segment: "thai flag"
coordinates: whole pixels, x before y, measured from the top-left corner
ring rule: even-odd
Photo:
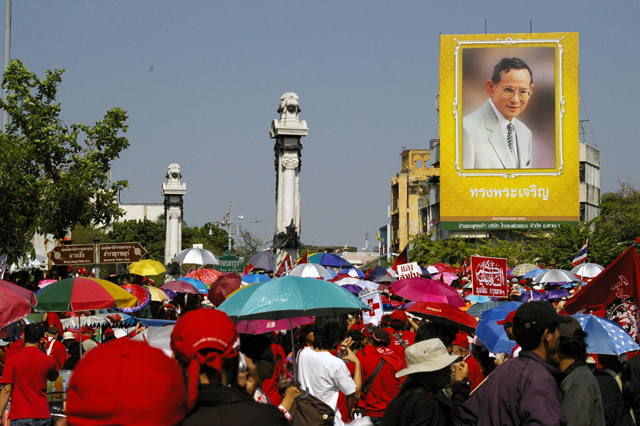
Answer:
[[[572,267],[577,265],[585,261],[587,257],[588,245],[588,238],[587,240],[579,251],[574,258],[572,262]]]

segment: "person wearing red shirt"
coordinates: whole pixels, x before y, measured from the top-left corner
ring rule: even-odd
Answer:
[[[374,425],[379,425],[381,421],[387,406],[399,393],[402,380],[396,378],[396,373],[403,369],[403,363],[389,346],[392,340],[391,336],[385,329],[377,329],[372,336],[372,344],[365,346],[363,350],[359,351],[356,356],[360,359],[362,375],[363,390],[357,407],[365,410],[365,415],[369,416]],[[375,374],[381,364],[382,364],[377,374]]]
[[[54,327],[59,330],[63,330],[63,328],[59,315],[54,312],[44,312],[42,319],[43,326],[45,329],[45,333],[50,327]]]
[[[4,411],[11,397],[12,403],[10,409],[9,416],[12,422],[23,419],[31,419],[31,423],[23,423],[38,426],[51,426],[51,419],[46,394],[47,380],[55,381],[59,374],[53,359],[41,352],[45,342],[44,333],[40,324],[33,323],[25,326],[24,348],[7,360],[0,383],[5,385],[0,392],[0,412]]]
[[[45,353],[53,358],[56,364],[56,369],[61,370],[63,365],[68,357],[68,353],[64,344],[57,340],[59,334],[59,330],[55,327],[51,326],[45,334],[46,341],[47,339]]]
[[[463,361],[467,363],[469,370],[469,379],[471,382],[471,390],[478,386],[484,379],[484,377],[481,366],[475,358],[471,354],[469,350],[469,342],[466,334],[459,331],[453,343],[453,354],[463,356]]]
[[[415,343],[415,336],[414,327],[418,328],[412,320],[411,322],[405,312],[401,310],[395,310],[390,316],[390,328],[386,328],[384,329],[392,335],[392,339],[389,348],[394,351],[399,359],[404,360],[405,358],[405,349]],[[409,331],[410,328],[413,331]]]

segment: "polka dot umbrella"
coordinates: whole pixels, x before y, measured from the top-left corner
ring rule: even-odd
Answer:
[[[640,348],[631,336],[618,324],[610,320],[593,315],[581,314],[574,315],[585,332],[589,335],[586,340],[588,353],[616,355],[620,355],[626,352],[640,350]]]

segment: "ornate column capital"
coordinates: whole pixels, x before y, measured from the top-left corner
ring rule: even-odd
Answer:
[[[180,207],[176,206],[170,206],[167,211],[167,215],[169,219],[180,219],[182,213]]]
[[[299,158],[298,153],[289,152],[285,152],[282,156],[281,158],[281,162],[283,170],[294,170],[299,166],[300,162]]]

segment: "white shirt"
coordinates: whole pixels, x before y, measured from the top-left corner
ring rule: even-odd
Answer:
[[[307,347],[299,353],[298,364],[299,380],[303,389],[302,392],[304,396],[305,388],[314,396],[333,408],[335,415],[334,425],[339,426],[344,424],[337,406],[339,390],[345,395],[350,395],[356,392],[356,386],[344,361],[334,356],[328,352],[316,352],[311,348]]]
[[[508,129],[507,129],[508,125],[513,123],[513,140],[514,142],[513,147],[514,153],[516,160],[516,169],[519,165],[519,160],[518,151],[516,129],[515,124],[502,115],[493,102],[491,98],[489,98],[490,104],[499,122],[500,126],[503,131],[504,136],[507,141]]]

